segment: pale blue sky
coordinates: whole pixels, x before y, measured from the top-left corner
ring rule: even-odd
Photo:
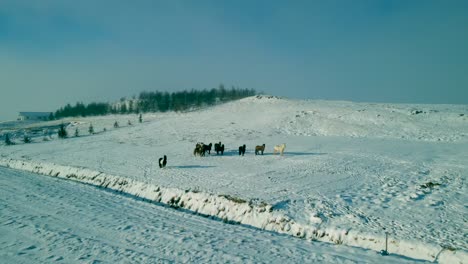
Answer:
[[[116,100],[121,97],[135,95],[144,90],[174,91],[194,88],[199,89],[216,87],[221,83],[254,89],[270,94],[299,98],[406,103],[443,103],[468,104],[468,1],[392,0],[316,1],[229,1],[81,0],[0,0],[0,120],[14,119],[19,111],[52,111],[67,103]]]

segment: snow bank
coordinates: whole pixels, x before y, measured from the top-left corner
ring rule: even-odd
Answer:
[[[181,208],[201,215],[208,216],[230,223],[236,223],[285,234],[301,238],[347,245],[380,251],[385,246],[385,235],[379,236],[372,234],[357,233],[350,230],[342,230],[330,229],[322,230],[296,222],[288,217],[272,209],[271,205],[264,203],[257,204],[227,195],[220,195],[205,193],[189,190],[182,190],[174,188],[167,188],[123,177],[108,174],[81,167],[74,167],[36,161],[0,158],[0,166],[76,181],[106,188],[177,208]],[[439,246],[425,244],[414,241],[402,241],[389,239],[389,251],[393,254],[398,254],[418,259],[435,260],[444,263],[463,263],[468,257],[467,251],[461,250],[453,250],[445,249]]]

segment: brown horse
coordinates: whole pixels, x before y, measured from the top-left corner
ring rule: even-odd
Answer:
[[[255,147],[255,155],[258,155],[258,153],[262,153],[260,154],[263,155],[265,148],[265,144],[261,145],[262,146],[258,145]]]
[[[203,156],[205,155],[204,146],[205,146],[204,144],[199,142],[200,143],[197,143],[193,153],[195,157],[196,156],[199,155],[199,156]]]

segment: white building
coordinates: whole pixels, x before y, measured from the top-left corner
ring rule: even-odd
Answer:
[[[18,120],[24,121],[27,120],[40,120],[44,121],[49,120],[50,114],[51,116],[52,112],[19,112],[19,115]]]

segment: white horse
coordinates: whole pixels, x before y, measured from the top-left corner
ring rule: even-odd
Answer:
[[[285,147],[286,147],[286,144],[284,143],[279,145],[274,146],[274,153],[275,155],[278,151],[281,155],[281,156],[283,155]]]

